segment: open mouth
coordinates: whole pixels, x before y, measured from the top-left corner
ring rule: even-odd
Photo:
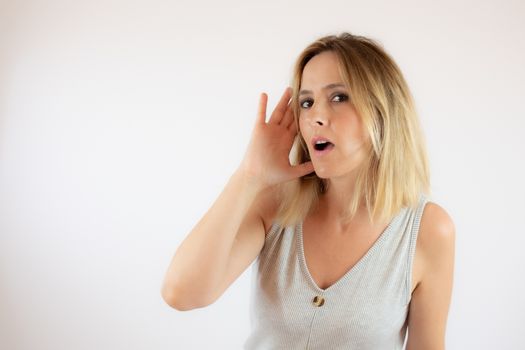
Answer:
[[[322,151],[330,149],[334,147],[334,144],[328,141],[321,141],[323,142],[319,142],[314,145],[314,149],[317,151]]]

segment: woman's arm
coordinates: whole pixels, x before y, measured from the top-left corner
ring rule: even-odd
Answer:
[[[179,310],[187,310],[208,305],[218,298],[225,290],[255,258],[263,246],[265,234],[264,217],[272,207],[274,185],[308,174],[314,170],[311,161],[292,166],[289,161],[289,154],[297,132],[290,103],[291,90],[287,87],[268,122],[266,122],[266,106],[268,97],[264,92],[260,97],[258,113],[250,142],[241,164],[213,205],[192,230],[178,248],[168,268],[161,291],[162,296],[169,305]]]
[[[244,220],[243,228],[252,238],[253,245],[261,246],[264,239],[264,228],[253,201],[259,192],[258,188],[249,183],[242,172],[236,171],[230,179],[222,192],[212,206],[196,225],[181,244],[174,255],[166,273],[162,288],[162,298],[172,307],[182,311],[209,305],[216,297],[218,288],[222,288],[222,284],[230,258],[230,254],[240,227]],[[250,255],[257,255],[255,250],[252,254],[250,248]]]
[[[455,227],[452,220],[445,210],[436,204],[429,202],[425,207],[421,221],[416,250],[421,254],[423,263],[423,277],[412,294],[409,312],[407,350],[445,350],[445,339],[446,325],[452,291],[455,249]]]

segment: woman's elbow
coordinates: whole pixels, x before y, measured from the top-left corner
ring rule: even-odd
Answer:
[[[171,286],[164,284],[161,289],[161,295],[166,304],[175,309],[179,311],[188,311],[193,309],[206,307],[211,303],[206,300],[200,300],[196,296],[186,293],[179,288],[175,286]]]

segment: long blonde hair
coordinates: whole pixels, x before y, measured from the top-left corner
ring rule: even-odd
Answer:
[[[371,141],[367,157],[358,171],[354,196],[349,200],[346,218],[351,220],[364,199],[371,220],[389,220],[401,209],[406,206],[415,207],[421,193],[429,194],[430,190],[429,168],[424,139],[410,90],[398,66],[377,41],[364,37],[344,32],[337,36],[331,35],[320,38],[304,49],[296,61],[293,72],[292,83],[293,93],[291,102],[296,126],[299,131],[299,93],[304,67],[312,57],[326,51],[334,52],[339,62],[339,69],[344,82],[351,95],[350,99],[362,120]],[[279,185],[281,202],[275,219],[285,226],[298,224],[317,206],[320,196],[327,190],[327,182],[313,173]],[[291,164],[296,165],[310,160],[308,148],[299,132],[294,141],[290,157]]]

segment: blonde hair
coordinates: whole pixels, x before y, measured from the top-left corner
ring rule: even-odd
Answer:
[[[343,81],[350,93],[350,98],[370,138],[369,146],[366,158],[358,170],[354,196],[349,201],[345,218],[350,221],[364,200],[371,220],[389,220],[405,206],[415,207],[421,193],[430,194],[429,168],[424,139],[412,97],[407,84],[399,68],[394,61],[377,42],[369,38],[344,32],[337,36],[331,35],[320,38],[305,48],[296,61],[293,72],[292,83],[293,93],[291,102],[296,126],[299,131],[298,117],[300,113],[299,98],[303,69],[310,59],[316,55],[326,51],[334,52],[339,62],[339,68]],[[294,225],[303,220],[317,205],[321,195],[327,190],[327,182],[314,173],[278,185],[281,202],[275,219],[285,226]],[[294,141],[290,157],[291,164],[296,165],[310,160],[308,149],[303,137],[298,133]]]

